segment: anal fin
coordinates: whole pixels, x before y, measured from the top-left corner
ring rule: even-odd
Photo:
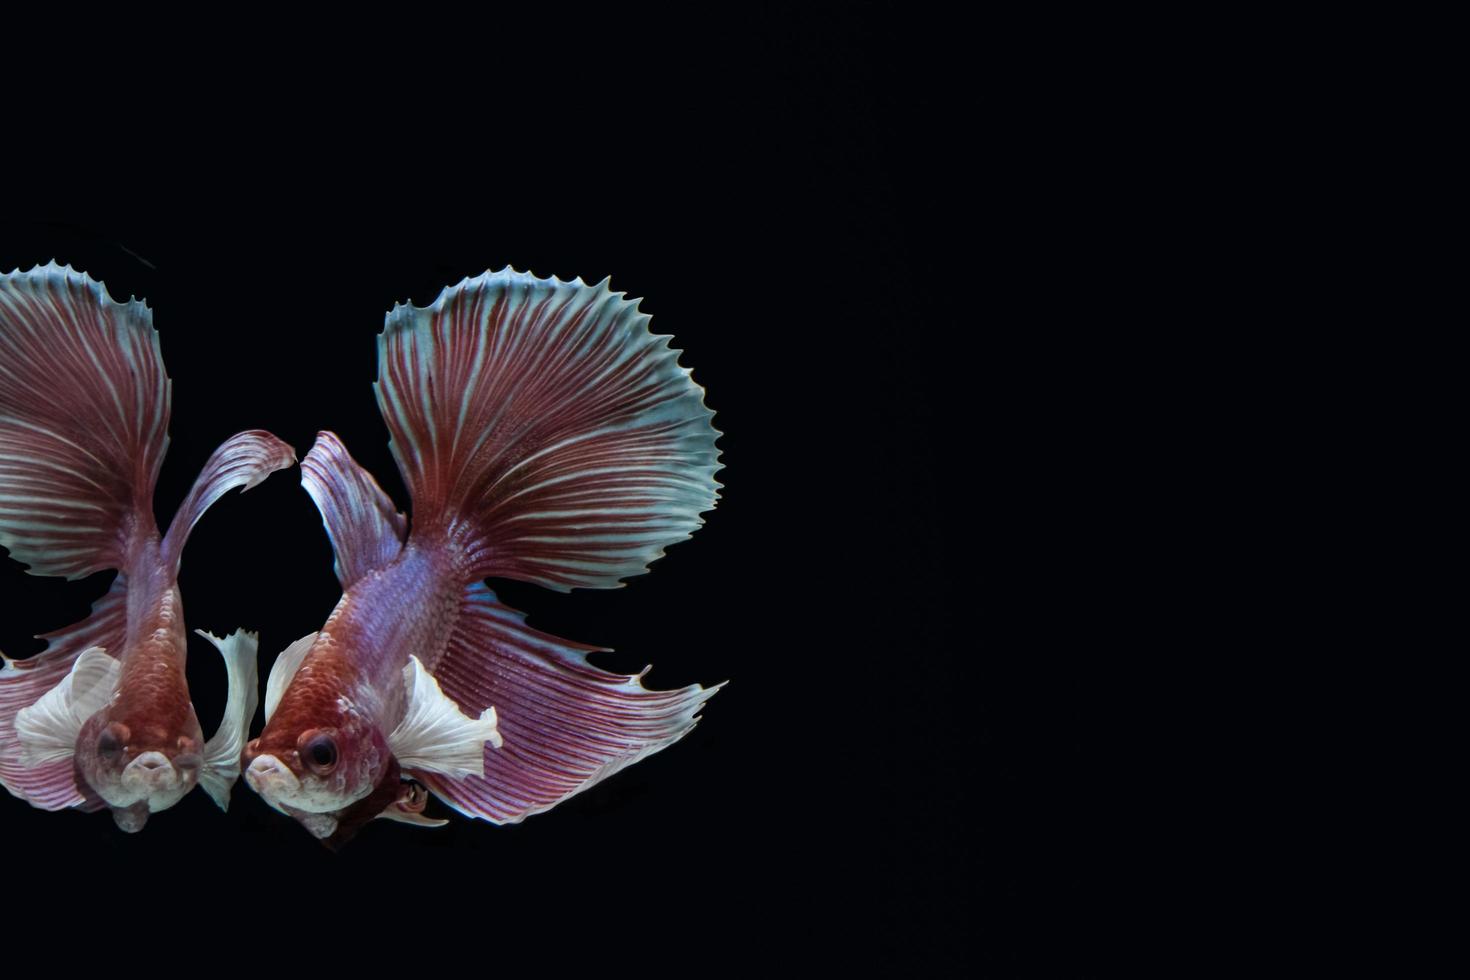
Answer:
[[[494,707],[502,746],[484,748],[484,774],[458,777],[404,767],[433,793],[463,814],[501,824],[513,823],[550,808],[629,765],[676,742],[696,725],[698,710],[720,685],[708,689],[695,685],[672,691],[652,691],[642,687],[641,678],[602,671],[587,662],[587,654],[600,648],[572,643],[527,627],[522,614],[500,603],[489,588],[477,582],[466,589],[459,619],[445,654],[429,668],[443,690],[470,717]]]

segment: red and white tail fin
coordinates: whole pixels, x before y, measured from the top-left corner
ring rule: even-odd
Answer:
[[[97,571],[125,566],[129,535],[155,531],[151,497],[167,444],[170,392],[149,310],[140,300],[118,303],[90,276],[53,264],[0,275],[0,544],[35,574],[79,578]]]
[[[723,684],[708,689],[695,685],[672,691],[650,691],[641,685],[642,675],[624,676],[603,671],[587,663],[587,654],[600,648],[573,643],[527,627],[523,614],[500,603],[492,591],[478,582],[466,588],[455,629],[445,653],[428,666],[442,690],[471,719],[493,707],[498,739],[483,748],[483,775],[417,770],[405,763],[404,769],[450,805],[466,815],[499,823],[515,823],[550,808],[629,765],[678,741],[695,726],[699,709]]]
[[[694,531],[717,500],[717,434],[702,393],[663,336],[652,335],[636,304],[603,284],[545,280],[505,268],[447,288],[430,307],[395,306],[379,339],[378,403],[392,435],[391,447],[412,496],[414,534],[444,535],[468,556],[473,576],[516,578],[556,589],[617,587]]]

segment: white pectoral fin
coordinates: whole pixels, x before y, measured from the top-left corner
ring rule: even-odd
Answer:
[[[417,657],[410,657],[410,663],[403,668],[408,706],[404,718],[388,738],[389,747],[402,768],[442,773],[452,776],[484,775],[484,745],[488,743],[499,749],[503,741],[497,730],[495,710],[490,706],[476,718],[467,717],[455,702],[443,693],[437,681],[424,667]]]
[[[72,757],[80,730],[89,718],[109,703],[116,691],[122,665],[100,647],[92,647],[82,652],[65,678],[34,703],[18,712],[15,718],[15,728],[25,764],[31,766]]]
[[[293,643],[278,656],[269,674],[265,696],[265,719],[269,721],[294,675],[319,635],[316,631]]]
[[[199,783],[222,810],[228,809],[231,790],[240,773],[240,762],[250,723],[258,704],[257,681],[258,634],[238,630],[223,640],[201,630],[195,630],[219,650],[225,661],[228,684],[227,700],[219,728],[205,746]]]

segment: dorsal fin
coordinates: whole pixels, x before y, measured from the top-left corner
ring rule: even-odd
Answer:
[[[415,532],[449,535],[467,557],[475,577],[511,577],[556,589],[616,587],[696,530],[717,499],[715,431],[702,391],[668,346],[669,337],[651,334],[646,313],[607,285],[540,279],[508,268],[448,287],[430,307],[396,306],[379,338],[378,403],[391,434],[391,447],[412,497]]]
[[[76,270],[52,264],[0,275],[0,543],[35,574],[74,578],[125,565],[129,532],[151,532],[155,526],[152,510],[153,490],[166,448],[170,393],[150,312],[142,301],[114,302],[103,285]]]
[[[341,584],[346,589],[368,572],[386,565],[400,552],[407,533],[407,523],[372,477],[355,462],[334,433],[323,430],[302,464],[302,484],[318,507],[336,555],[335,570]]]

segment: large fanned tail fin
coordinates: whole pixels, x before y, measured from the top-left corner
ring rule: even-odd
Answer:
[[[0,544],[35,574],[78,578],[104,569],[124,567],[131,536],[153,534],[152,493],[166,448],[170,393],[149,311],[140,300],[118,303],[109,298],[104,286],[84,274],[53,264],[0,275]]]
[[[414,532],[445,535],[467,556],[473,577],[512,577],[556,589],[617,587],[623,578],[643,573],[666,547],[690,536],[717,499],[717,434],[702,393],[663,336],[653,335],[637,303],[601,284],[541,279],[505,268],[450,287],[427,309],[400,304],[389,315],[379,343],[378,403],[392,435],[391,448],[412,496]]]
[[[500,603],[492,591],[479,582],[466,588],[456,627],[444,655],[428,666],[442,690],[469,717],[477,717],[493,706],[499,745],[485,742],[483,775],[460,775],[403,767],[441,799],[464,814],[498,823],[515,823],[550,808],[629,765],[676,742],[695,726],[699,709],[722,685],[706,689],[695,685],[667,692],[644,689],[640,677],[612,674],[588,664],[587,654],[600,649],[570,642],[527,627],[523,614]]]
[[[88,649],[121,650],[126,630],[126,580],[119,574],[108,593],[93,605],[90,615],[77,625],[42,636],[49,641],[47,650],[36,656],[21,661],[6,659],[0,669],[0,782],[8,791],[42,809],[55,810],[88,804],[88,791],[74,780],[74,762],[70,757],[31,766],[16,731],[16,716],[56,687],[69,675],[79,656]]]

